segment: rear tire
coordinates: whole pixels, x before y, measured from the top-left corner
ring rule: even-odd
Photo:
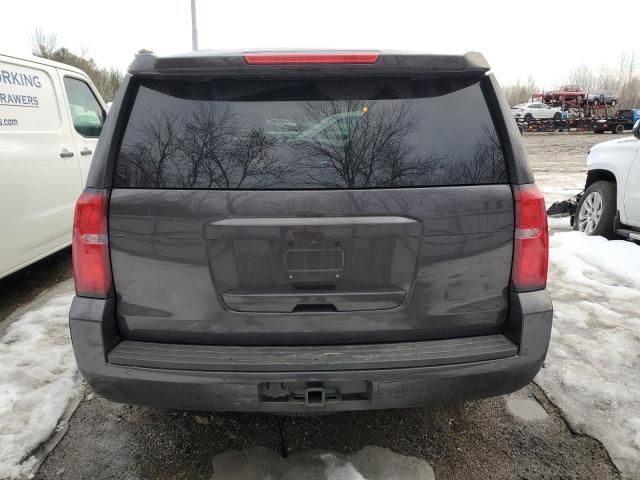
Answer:
[[[614,220],[616,212],[616,183],[605,181],[597,181],[587,188],[581,198],[576,211],[576,217],[574,221],[574,230],[582,231],[588,235],[593,236],[599,235],[609,239],[615,238],[614,225]]]
[[[624,133],[624,126],[622,125],[617,125],[615,128],[615,132],[613,133],[622,134]]]

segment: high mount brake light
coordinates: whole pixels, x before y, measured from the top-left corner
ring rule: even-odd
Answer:
[[[109,252],[107,225],[107,211],[109,195],[106,190],[87,189],[80,196],[76,204],[73,228],[72,251],[73,271],[76,290],[76,294],[83,297],[106,298],[112,294],[112,276]]]
[[[514,247],[512,270],[512,288],[516,291],[528,291],[544,289],[546,286],[548,266],[549,242],[546,210],[543,195],[535,185],[513,186],[513,192],[515,204],[515,224]]]
[[[279,53],[275,54],[267,53],[246,53],[242,56],[248,65],[285,65],[308,64],[373,64],[378,61],[380,54],[376,52],[368,52],[366,53],[336,53],[316,54],[294,53]]]

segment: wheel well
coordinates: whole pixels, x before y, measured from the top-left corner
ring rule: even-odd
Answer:
[[[598,181],[607,181],[611,182],[616,183],[616,179],[613,173],[609,171],[605,170],[592,170],[588,172],[585,187],[586,190],[589,186]]]

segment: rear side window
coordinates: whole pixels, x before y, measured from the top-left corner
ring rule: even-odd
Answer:
[[[114,186],[128,188],[193,189],[338,189],[383,188],[506,183],[508,178],[502,149],[478,79],[417,80],[404,78],[362,79],[163,81],[146,81],[138,86],[116,164]]]

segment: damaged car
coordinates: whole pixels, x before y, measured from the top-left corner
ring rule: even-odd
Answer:
[[[630,240],[640,241],[640,155],[640,119],[633,126],[633,135],[595,145],[590,150],[587,157],[587,177],[584,191],[570,199],[555,203],[546,211],[549,216],[569,215],[574,229],[590,235],[598,235],[610,238],[621,236]]]

